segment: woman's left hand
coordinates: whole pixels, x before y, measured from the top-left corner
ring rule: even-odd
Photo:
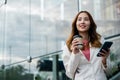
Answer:
[[[102,52],[99,53],[102,55],[102,62],[105,68],[107,67],[107,61],[106,63],[107,57],[108,57],[110,53],[110,51],[109,47],[107,51],[103,49]]]
[[[103,61],[105,59],[106,60],[110,53],[110,50],[109,47],[107,51],[103,49],[102,48],[102,52],[100,53],[102,56]]]

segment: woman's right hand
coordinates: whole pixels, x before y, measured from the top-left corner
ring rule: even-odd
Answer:
[[[71,49],[74,54],[75,54],[79,53],[79,49],[77,44],[79,44],[79,40],[77,39],[73,39],[71,46]]]

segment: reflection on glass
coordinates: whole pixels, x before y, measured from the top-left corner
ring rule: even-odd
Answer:
[[[119,29],[120,21],[120,2],[119,0],[70,0],[72,1],[66,0],[34,0],[33,2],[29,3],[29,0],[20,0],[19,2],[16,0],[13,0],[9,1],[9,4],[6,4],[6,23],[4,20],[5,15],[4,14],[5,8],[1,7],[0,10],[0,25],[1,23],[0,30],[0,39],[1,37],[0,44],[0,65],[3,65],[3,44],[7,44],[4,50],[5,54],[5,58],[9,58],[8,59],[4,59],[5,63],[8,64],[23,60],[27,59],[26,58],[29,54],[29,16],[31,15],[31,55],[32,57],[44,55],[59,50],[61,50],[61,47],[65,41],[70,31],[71,24],[73,19],[78,11],[78,7],[79,7],[79,11],[82,10],[86,10],[90,12],[94,18],[97,24],[97,29],[99,33],[106,37],[118,34],[120,34],[120,27]],[[112,59],[113,64],[119,62],[119,52],[120,46],[119,48],[120,39],[118,36],[117,39],[114,39],[114,45],[112,48],[113,53],[111,57]],[[35,64],[38,60],[33,60],[33,63],[31,63],[31,72],[33,71],[32,70],[36,70]],[[29,69],[29,67],[27,63],[23,64],[28,66],[22,66],[24,67],[28,69]],[[31,5],[31,14],[29,12],[29,4],[32,4]],[[5,2],[3,1],[5,0],[0,0],[0,5]],[[114,60],[114,56],[117,56],[117,60]],[[4,31],[5,26],[3,28],[4,24],[6,26],[6,30]],[[3,41],[3,37],[6,37],[5,41]],[[12,60],[8,60],[12,55]],[[2,36],[4,32],[6,36]],[[79,5],[78,6],[78,1],[79,1]],[[11,50],[10,48],[9,46],[11,46]],[[43,72],[46,73],[48,72]]]

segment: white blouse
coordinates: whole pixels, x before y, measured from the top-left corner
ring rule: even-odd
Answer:
[[[90,61],[88,61],[80,49],[78,54],[74,54],[70,52],[69,51],[66,45],[63,47],[63,53],[62,57],[66,72],[66,74],[69,78],[73,79],[74,77],[74,80],[107,80],[106,76],[104,72],[105,67],[104,69],[102,62],[102,58],[101,57],[97,57],[97,54],[100,48],[95,48],[90,46]]]

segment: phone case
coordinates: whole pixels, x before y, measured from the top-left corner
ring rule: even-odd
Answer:
[[[99,52],[101,52],[102,52],[102,48],[103,49],[107,51],[109,47],[110,48],[113,43],[112,41],[107,41],[105,42],[104,43],[100,49]],[[103,56],[99,53],[97,55],[98,57]]]

